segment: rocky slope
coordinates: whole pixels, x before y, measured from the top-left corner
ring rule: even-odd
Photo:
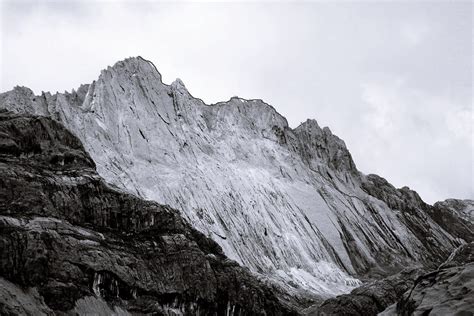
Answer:
[[[224,255],[219,245],[190,226],[175,209],[150,201],[146,201],[108,186],[96,172],[94,162],[84,150],[79,140],[58,123],[48,118],[13,114],[9,112],[0,112],[0,225],[0,315],[50,315],[54,314],[123,315],[135,314],[172,315],[186,314],[199,315],[286,315],[295,313],[274,296],[280,289],[267,287],[249,272]]]
[[[474,201],[470,200],[463,200],[449,199],[442,202],[438,202],[434,204],[434,207],[429,209],[430,217],[452,235],[470,242],[474,241],[473,230],[474,232]]]
[[[102,71],[98,79],[89,85],[82,85],[76,91],[35,96],[29,88],[19,87],[0,95],[0,107],[16,112],[44,115],[62,123],[80,139],[96,163],[98,172],[105,180],[122,189],[180,210],[193,226],[217,242],[228,256],[251,270],[283,286],[292,294],[301,293],[328,297],[347,292],[360,284],[359,279],[390,275],[414,264],[435,267],[458,246],[472,239],[472,221],[456,215],[458,211],[442,203],[432,206],[425,204],[416,193],[407,188],[396,189],[381,177],[361,174],[357,169],[344,143],[327,128],[320,128],[316,121],[310,119],[294,129],[290,129],[286,120],[269,105],[260,100],[247,100],[235,97],[226,102],[209,105],[191,95],[179,79],[169,85],[163,84],[160,74],[151,62],[139,57],[124,60]]]
[[[356,316],[365,316],[376,315],[382,312],[391,305],[401,300],[404,293],[412,288],[416,279],[426,272],[423,268],[411,268],[386,278],[365,284],[355,289],[349,294],[345,294],[326,300],[319,306],[314,306],[306,311],[306,315],[330,316],[328,315],[341,316],[347,315]]]
[[[437,270],[417,278],[412,288],[404,294],[403,298],[396,304],[386,310],[381,314],[386,316],[393,315],[472,315],[474,312],[474,243],[470,243],[459,247],[453,253]]]
[[[427,269],[421,268],[408,269],[384,279],[365,284],[348,294],[329,299],[319,306],[315,306],[306,310],[306,315],[318,315],[322,316],[337,315],[365,316],[372,315],[390,316],[401,315],[472,315],[474,309],[474,242],[463,245],[456,249],[444,263],[439,266],[436,270],[428,272]]]

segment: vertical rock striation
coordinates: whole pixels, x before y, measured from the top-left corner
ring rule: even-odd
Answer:
[[[58,123],[48,118],[12,114],[11,112],[0,112],[0,119],[0,268],[0,315],[50,315],[54,314],[125,315],[137,314],[170,315],[294,315],[295,311],[275,296],[282,289],[267,286],[248,271],[226,257],[219,245],[190,226],[175,209],[150,201],[146,201],[108,186],[95,171],[95,165],[83,148],[79,140]]]
[[[97,164],[98,173],[107,181],[119,188],[140,196],[175,208],[200,231],[217,242],[229,257],[264,277],[284,286],[292,293],[305,292],[325,297],[347,292],[360,283],[357,279],[390,274],[412,264],[436,265],[454,249],[472,238],[472,227],[455,216],[447,221],[459,223],[464,230],[462,235],[444,225],[446,217],[436,215],[445,211],[443,204],[434,207],[424,203],[415,192],[406,188],[396,189],[384,179],[374,175],[364,175],[358,171],[344,143],[327,128],[320,128],[315,120],[309,120],[294,129],[290,128],[286,120],[269,105],[260,100],[247,100],[235,97],[226,102],[209,105],[191,95],[179,79],[168,85],[164,84],[159,73],[151,62],[138,57],[124,60],[102,71],[98,79],[89,85],[83,85],[77,91],[36,96],[27,88],[18,88],[0,95],[0,106],[13,111],[48,116],[62,123],[78,137]]]

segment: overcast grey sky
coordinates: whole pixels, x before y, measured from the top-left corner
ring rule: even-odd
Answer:
[[[1,6],[0,69],[0,87],[2,92],[19,85],[28,86],[37,93],[70,90],[97,78],[101,69],[126,57],[140,55],[154,62],[168,84],[178,77],[182,79],[191,93],[209,103],[226,100],[235,95],[247,98],[262,98],[286,117],[293,128],[308,118],[314,118],[323,126],[327,126],[345,141],[359,169],[365,173],[377,173],[398,187],[406,185],[417,191],[425,201],[432,202],[450,197],[474,199],[473,144],[472,60],[473,56],[472,18],[473,10],[471,1],[433,2],[232,2],[204,3],[84,1],[75,2],[27,1],[4,2]]]

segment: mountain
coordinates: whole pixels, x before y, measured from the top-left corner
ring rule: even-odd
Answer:
[[[152,200],[181,211],[181,215],[199,231],[219,244],[226,255],[262,278],[284,289],[293,296],[325,298],[348,292],[366,280],[388,276],[414,264],[436,269],[456,247],[473,240],[472,201],[449,200],[432,206],[423,202],[416,192],[406,187],[397,189],[378,175],[365,175],[358,171],[344,142],[326,127],[321,128],[315,120],[308,120],[292,130],[284,118],[273,107],[260,100],[250,100],[234,97],[228,101],[209,105],[191,95],[179,79],[168,85],[163,83],[160,74],[152,63],[140,57],[123,60],[102,71],[98,79],[71,92],[35,95],[29,88],[19,87],[0,95],[0,107],[14,112],[46,116],[58,121],[79,138],[96,164],[99,175],[112,185],[146,200]]]
[[[0,121],[0,220],[0,315],[7,315],[95,315],[128,315],[135,314],[172,315],[185,314],[200,315],[291,315],[296,313],[274,295],[280,290],[265,285],[234,261],[228,259],[217,244],[193,228],[172,208],[122,192],[107,185],[96,172],[94,163],[78,139],[58,123],[48,118],[13,114],[9,112],[0,112]]]
[[[386,278],[365,284],[350,293],[326,300],[323,304],[311,309],[313,315],[349,315],[353,316],[378,315],[384,316],[407,315],[470,315],[474,309],[474,243],[470,242],[459,247],[452,253],[444,263],[434,270],[428,271],[422,267],[405,269],[401,272]]]

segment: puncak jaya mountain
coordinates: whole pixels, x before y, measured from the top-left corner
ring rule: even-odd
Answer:
[[[80,140],[97,167],[97,173],[111,186],[145,201],[153,201],[179,211],[184,220],[219,246],[227,257],[246,268],[260,281],[284,294],[284,301],[318,301],[349,292],[365,282],[394,275],[407,267],[437,268],[455,249],[474,241],[472,214],[474,202],[469,200],[448,200],[431,205],[424,203],[417,193],[406,187],[397,189],[380,176],[359,173],[344,142],[326,127],[321,128],[315,120],[308,120],[294,129],[289,127],[286,119],[271,106],[260,100],[250,100],[234,97],[228,101],[209,105],[191,95],[179,79],[168,85],[162,82],[161,75],[152,63],[140,57],[124,59],[102,71],[98,79],[71,92],[35,95],[29,88],[17,87],[0,95],[0,107],[12,113],[49,118],[61,124]],[[103,220],[102,228],[132,215],[120,208],[118,218]],[[112,229],[121,229],[114,223]],[[61,161],[67,157],[59,155]]]

